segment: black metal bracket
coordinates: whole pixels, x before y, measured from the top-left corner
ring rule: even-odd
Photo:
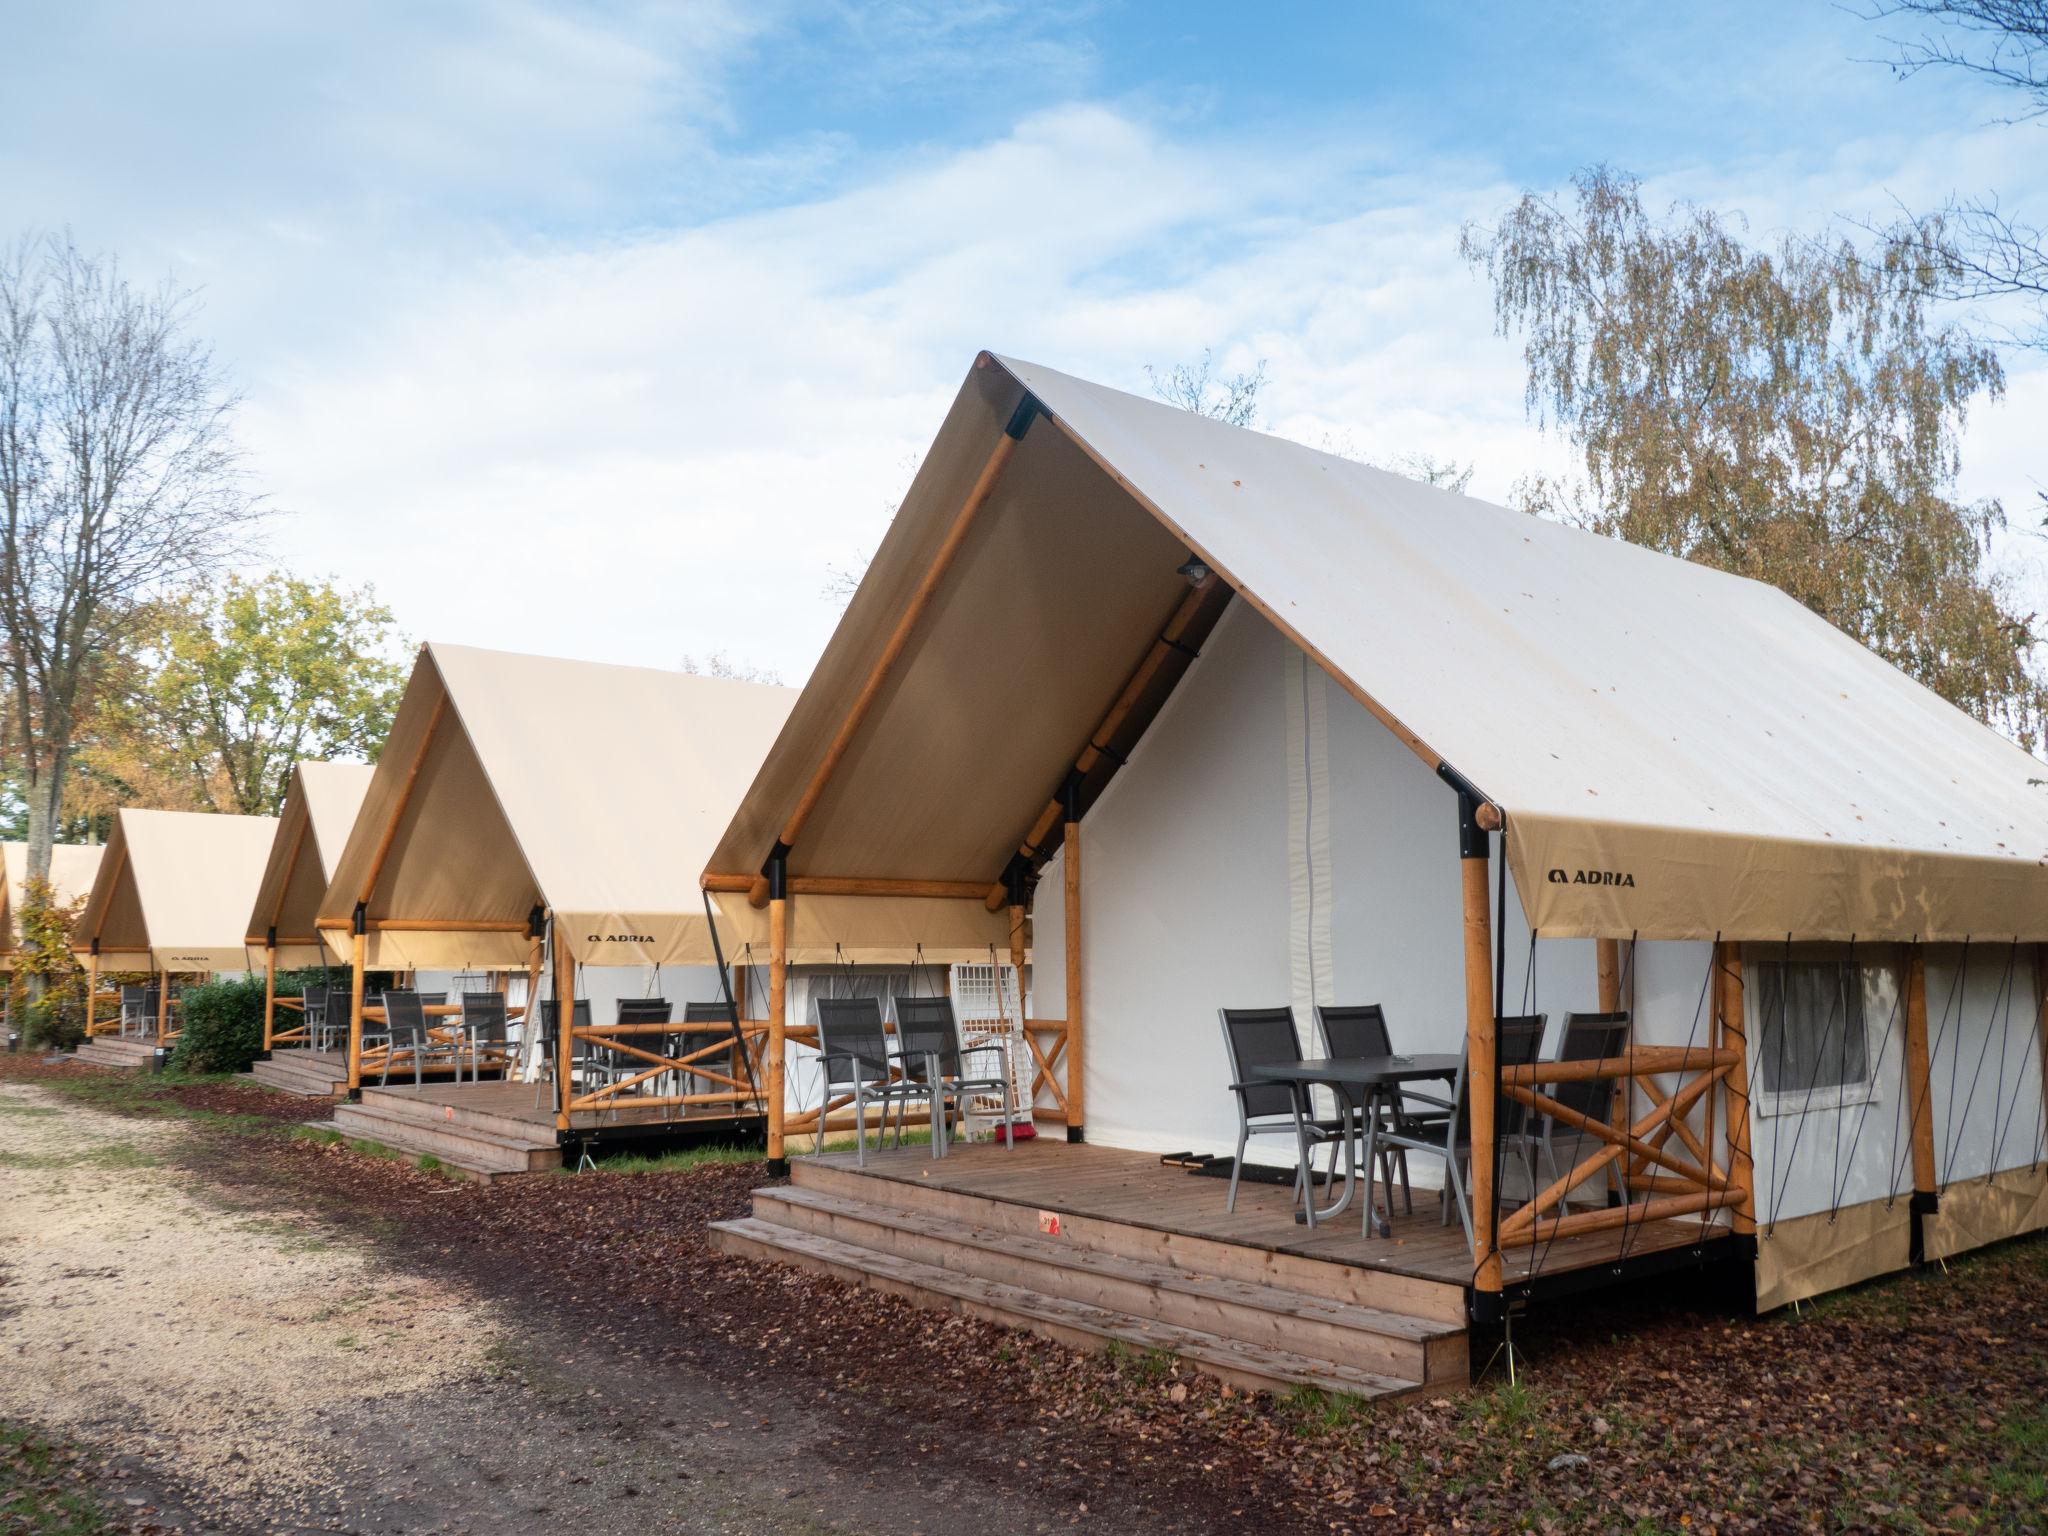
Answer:
[[[790,850],[786,844],[778,841],[763,868],[763,872],[769,884],[769,900],[774,901],[786,900],[787,895],[787,859]]]
[[[367,915],[366,902],[360,901],[353,908],[351,920],[351,935],[359,937],[366,935],[367,931]]]
[[[98,936],[94,936],[91,941],[90,948],[90,952],[92,956],[97,957],[101,954],[101,941]]]
[[[1024,854],[1020,853],[1013,856],[1005,871],[1004,880],[1007,887],[1009,905],[1016,907],[1029,906],[1032,883],[1032,869],[1030,861]]]
[[[277,928],[272,924],[266,928],[266,947],[273,950],[277,947]]]
[[[1072,823],[1081,820],[1081,799],[1084,777],[1078,770],[1071,770],[1063,783],[1060,794],[1063,820]]]
[[[1916,1191],[1911,1195],[1910,1210],[1913,1215],[1933,1215],[1939,1212],[1940,1197],[1938,1191]]]
[[[1023,396],[1005,427],[1005,433],[1011,439],[1022,440],[1035,420],[1046,412],[1043,406],[1034,395],[1027,391]]]

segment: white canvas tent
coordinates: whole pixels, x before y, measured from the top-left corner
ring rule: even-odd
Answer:
[[[422,649],[384,751],[319,908],[317,926],[331,954],[355,969],[358,999],[363,969],[527,970],[537,986],[544,937],[553,944],[558,983],[570,967],[698,967],[714,961],[713,937],[696,875],[795,695],[791,689],[656,670],[433,644]]]
[[[28,844],[11,842],[0,844],[0,866],[4,866],[4,881],[0,881],[0,971],[11,971],[15,965],[15,953],[21,944],[21,917],[28,866]],[[58,844],[53,847],[50,874],[51,889],[58,906],[68,906],[88,896],[105,850],[103,844],[81,845]]]
[[[324,965],[330,956],[315,929],[319,906],[329,884],[329,868],[345,844],[375,771],[368,763],[306,761],[294,765],[266,867],[246,926],[245,941],[253,956],[259,954],[266,981],[264,1040],[266,1051],[277,1043],[274,990],[276,970]],[[285,1032],[292,1039],[301,1037],[297,1028]]]
[[[245,971],[244,923],[276,834],[277,818],[121,808],[118,812],[92,891],[73,931],[74,954],[89,970],[93,991],[103,971],[156,971],[162,976]],[[168,1017],[159,1012],[159,1037],[168,1033]]]
[[[1138,1146],[1228,1145],[1217,1006],[1292,1001],[1389,1001],[1412,1049],[1490,1049],[1491,997],[1536,983],[1551,1011],[1634,997],[1636,1042],[1708,1057],[1688,1135],[1717,1145],[1686,1207],[1724,1232],[1771,1229],[1759,1289],[1775,1300],[1904,1261],[1909,1220],[1890,1158],[1912,1163],[1904,1188],[1981,1232],[2048,1221],[2034,1131],[2042,1119],[2040,944],[2048,937],[2048,794],[2043,766],[1774,590],[1025,364],[984,355],[969,376],[851,607],[713,857],[707,879],[737,928],[802,932],[815,890],[868,882],[813,921],[843,944],[928,923],[920,903],[967,924],[1017,901],[1013,857],[1037,875],[1033,1027],[1072,1129]],[[1749,1094],[1771,1026],[1742,996],[1767,984],[1787,939],[1895,978],[1867,998],[1866,1094]],[[2003,1145],[1929,1083],[1925,1057],[1996,1041],[2004,1119],[2029,1127]],[[1487,899],[1495,849],[1513,875],[1505,905]],[[1948,1046],[1928,1018],[1953,991]]]

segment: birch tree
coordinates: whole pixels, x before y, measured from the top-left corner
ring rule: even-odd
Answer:
[[[0,256],[0,630],[11,733],[22,767],[30,874],[44,878],[86,698],[130,621],[151,599],[231,557],[251,520],[262,515],[230,428],[237,400],[206,346],[191,333],[195,296],[166,283],[146,290],[131,285],[111,258],[84,253],[67,237],[25,237]]]

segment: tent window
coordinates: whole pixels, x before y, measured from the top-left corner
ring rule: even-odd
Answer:
[[[1874,1064],[1869,1029],[1871,1019],[1885,1020],[1896,1005],[1896,982],[1889,967],[1864,965],[1836,959],[1753,960],[1749,966],[1757,1042],[1755,1080],[1762,1090],[1757,1107],[1764,1113],[1793,1113],[1865,1102],[1874,1096]]]

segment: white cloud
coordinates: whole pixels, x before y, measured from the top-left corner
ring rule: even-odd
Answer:
[[[717,648],[801,678],[836,616],[818,593],[826,571],[870,549],[976,349],[985,345],[1142,391],[1144,364],[1173,364],[1216,344],[1227,369],[1269,363],[1265,409],[1276,431],[1313,444],[1337,438],[1374,457],[1418,452],[1477,464],[1474,492],[1500,500],[1530,468],[1558,468],[1565,450],[1524,421],[1518,354],[1492,333],[1485,286],[1454,254],[1459,222],[1504,208],[1515,190],[1469,162],[1417,163],[1384,147],[1216,147],[1097,105],[1030,116],[1002,136],[806,203],[596,248],[494,258],[406,298],[357,333],[347,358],[324,356],[274,378],[249,411],[248,432],[281,502],[300,512],[280,533],[280,555],[294,564],[376,579],[416,634],[658,664]],[[2014,407],[2034,398],[2031,384],[1971,428],[2016,473],[2027,457]],[[1830,201],[1822,180],[1762,166],[1747,185]],[[1736,198],[1744,184],[1669,178],[1672,189]],[[1880,183],[1860,167],[1839,184],[1850,191]]]

